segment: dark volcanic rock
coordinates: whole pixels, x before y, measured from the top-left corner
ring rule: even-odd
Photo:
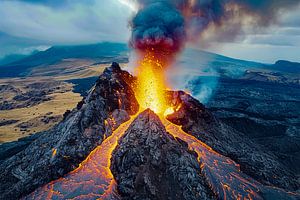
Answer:
[[[259,144],[255,143],[252,139],[228,126],[217,119],[199,102],[189,95],[181,91],[177,92],[173,92],[167,92],[169,101],[174,106],[179,108],[174,114],[167,116],[167,119],[178,125],[182,125],[184,131],[196,137],[219,153],[230,158],[240,164],[242,171],[251,176],[260,182],[268,185],[272,185],[290,190],[299,190],[299,183],[296,176],[284,163],[280,162],[280,158],[276,156]]]
[[[13,93],[18,94],[22,93],[21,90],[11,85],[0,85],[0,92],[2,93],[6,92],[10,92]]]
[[[111,134],[111,131],[121,123],[128,120],[128,114],[135,114],[138,110],[138,104],[133,94],[131,87],[135,79],[129,73],[121,70],[118,64],[114,63],[111,67],[106,69],[97,81],[96,85],[92,89],[90,93],[84,101],[79,109],[76,108],[67,115],[63,121],[53,128],[43,133],[25,149],[17,154],[3,161],[0,165],[0,199],[17,199],[31,192],[38,187],[60,177],[76,168],[91,151],[102,142],[104,137]],[[108,122],[113,120],[113,124]]]
[[[120,139],[118,147],[114,151],[112,162],[112,171],[117,182],[118,190],[123,199],[160,199],[164,200],[169,199],[175,200],[176,199],[213,199],[212,194],[204,179],[200,174],[200,167],[197,161],[197,154],[193,153],[189,151],[185,142],[177,140],[166,132],[165,128],[158,117],[151,110],[146,110],[138,116],[130,126],[123,137]]]

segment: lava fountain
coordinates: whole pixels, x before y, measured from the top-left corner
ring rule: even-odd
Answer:
[[[139,65],[136,69],[137,79],[137,86],[135,94],[140,106],[140,111],[147,109],[145,108],[149,108],[156,113],[163,113],[166,108],[166,103],[165,96],[164,92],[166,88],[164,73],[164,68],[163,63],[158,60],[152,52],[148,52],[145,56],[139,63]]]
[[[167,67],[171,65],[182,48],[183,48],[185,40],[185,34],[184,19],[181,13],[173,5],[166,1],[136,1],[141,3],[138,11],[130,23],[132,31],[130,42],[130,46],[133,48],[139,59],[136,69],[137,81],[137,87],[135,93],[137,99],[140,105],[141,109],[149,108],[157,114],[162,116],[167,107],[164,93],[166,89],[165,72]]]

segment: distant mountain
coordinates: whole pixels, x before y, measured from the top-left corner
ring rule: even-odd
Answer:
[[[12,63],[20,60],[26,57],[28,57],[28,55],[16,54],[11,54],[13,55],[9,55],[4,57],[0,59],[0,66]]]
[[[15,60],[12,62],[5,62],[5,64],[0,65],[0,77],[20,77],[25,76],[33,69],[37,67],[53,65],[65,59],[71,58],[82,59],[89,59],[95,61],[95,63],[101,62],[105,58],[114,61],[119,61],[114,59],[118,57],[128,57],[127,52],[128,54],[129,49],[127,45],[122,43],[110,43],[106,42],[106,43],[93,44],[89,45],[67,46],[55,46],[43,51],[34,54],[21,59]],[[230,71],[236,71],[236,69],[261,66],[262,64],[254,62],[247,61],[235,59],[228,57],[204,51],[197,49],[186,49],[178,61],[189,68],[199,69],[199,67],[211,67],[220,70],[223,68],[234,68]]]
[[[128,53],[129,49],[127,45],[123,43],[112,43],[107,42],[88,45],[66,46],[54,46],[44,51],[37,52],[24,58],[19,55],[16,55],[9,57],[5,60],[0,61],[0,77],[23,77],[29,74],[34,69],[37,67],[49,67],[49,65],[53,65],[70,58],[81,59],[86,59],[96,64],[101,63],[108,63],[113,61],[122,62],[126,62],[128,59]],[[251,61],[236,59],[212,53],[197,49],[193,49],[187,48],[179,58],[178,64],[184,67],[186,73],[201,72],[208,70],[212,70],[233,78],[242,76],[246,70],[253,69],[261,69],[291,73],[300,73],[300,64],[287,61],[279,61],[272,65],[269,65]]]
[[[206,72],[213,71],[221,73],[219,74],[224,74],[230,77],[242,76],[244,72],[248,69],[260,69],[265,67],[265,65],[261,63],[250,61],[243,60],[232,58],[217,54],[197,49],[186,49],[180,57],[179,59],[180,67],[184,67],[186,73],[195,72],[203,72],[208,71]]]
[[[282,72],[293,73],[298,73],[299,75],[300,71],[300,63],[287,61],[285,60],[279,60],[274,64],[269,66],[270,69]]]
[[[0,65],[0,77],[10,77],[25,76],[28,71],[33,68],[41,65],[46,66],[56,63],[64,59],[70,58],[89,59],[98,59],[112,57],[116,57],[124,55],[128,52],[128,48],[126,44],[118,43],[101,43],[97,44],[88,45],[68,46],[55,46],[45,50],[8,64]]]

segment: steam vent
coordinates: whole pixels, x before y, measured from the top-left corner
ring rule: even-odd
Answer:
[[[182,91],[164,91],[158,94],[162,99],[158,99],[153,96],[149,98],[150,104],[142,102],[145,97],[140,87],[137,91],[139,79],[122,70],[117,63],[113,63],[99,77],[87,97],[78,103],[77,107],[70,112],[65,113],[63,121],[48,131],[42,132],[28,145],[22,150],[0,163],[0,199],[6,200],[15,199],[111,199],[163,200],[236,199],[289,199],[293,200],[300,199],[299,190],[299,182],[290,170],[274,155],[265,151],[263,147],[256,144],[249,138],[223,123],[215,117],[198,101],[188,94]],[[158,95],[155,91],[150,90],[157,87],[157,80],[151,80],[144,86],[152,88],[145,91],[152,95]]]

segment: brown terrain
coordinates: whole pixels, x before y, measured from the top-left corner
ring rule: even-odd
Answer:
[[[39,132],[47,130],[62,120],[64,113],[68,110],[72,110],[82,98],[80,94],[73,91],[75,85],[66,81],[76,79],[82,79],[99,76],[107,65],[103,64],[94,64],[94,61],[86,59],[65,59],[53,65],[36,67],[25,77],[19,78],[4,78],[0,79],[0,144],[3,143],[17,140],[20,138]]]

